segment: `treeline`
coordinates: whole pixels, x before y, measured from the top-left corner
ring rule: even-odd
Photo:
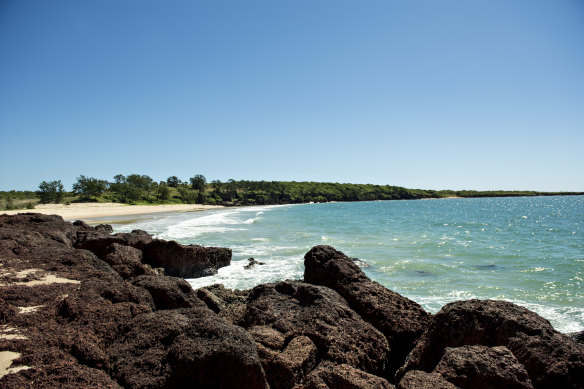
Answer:
[[[411,189],[397,186],[383,185],[314,182],[229,180],[225,182],[218,180],[208,182],[204,175],[198,174],[184,181],[175,176],[168,177],[166,181],[156,181],[146,175],[134,174],[126,175],[118,174],[111,181],[80,175],[69,192],[60,181],[42,181],[37,192],[0,192],[0,209],[33,208],[35,203],[116,202],[130,204],[167,204],[176,203],[220,205],[261,205],[306,203],[313,202],[391,200],[455,197],[497,197],[584,194],[582,193],[546,193],[531,191],[442,191]]]
[[[120,174],[115,176],[113,182],[81,175],[73,185],[71,192],[65,192],[61,181],[42,182],[37,193],[41,203],[59,203],[65,201],[111,201],[132,204],[149,203],[153,204],[166,203],[190,203],[228,205],[258,205],[342,201],[391,200],[405,199],[436,198],[441,196],[433,191],[407,189],[402,187],[364,184],[343,184],[337,183],[229,180],[225,182],[214,180],[208,183],[204,175],[198,174],[184,181],[175,176],[168,177],[166,181],[157,182],[147,175],[132,174],[125,176]]]

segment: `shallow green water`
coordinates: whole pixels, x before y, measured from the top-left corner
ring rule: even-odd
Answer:
[[[166,239],[174,239],[181,242],[230,247],[234,251],[233,264],[220,270],[218,276],[189,280],[196,287],[219,282],[230,288],[249,288],[261,283],[291,278],[301,278],[303,273],[303,255],[315,244],[329,244],[351,256],[363,260],[368,266],[363,269],[372,279],[418,302],[427,310],[435,312],[448,302],[461,299],[478,298],[504,299],[523,305],[547,318],[560,331],[568,332],[584,329],[584,196],[555,196],[549,197],[360,202],[233,208],[215,211],[157,216],[130,224],[116,226],[117,232],[140,228]],[[250,256],[266,264],[250,270],[242,269]]]

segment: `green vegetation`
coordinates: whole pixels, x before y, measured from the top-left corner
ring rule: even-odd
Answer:
[[[169,204],[176,203],[222,205],[254,205],[287,204],[315,202],[391,200],[457,197],[493,197],[567,195],[584,194],[571,192],[501,191],[457,191],[445,190],[441,191],[414,189],[384,185],[311,182],[229,180],[225,182],[213,179],[209,184],[205,176],[198,174],[184,181],[175,176],[168,177],[166,181],[157,182],[147,175],[131,174],[127,176],[120,174],[115,176],[113,182],[81,175],[73,185],[71,193],[66,192],[61,181],[42,181],[37,192],[25,191],[0,192],[0,210],[32,208],[38,203],[65,203],[90,201],[99,202],[118,202],[130,204]]]
[[[90,200],[96,198],[100,196],[105,192],[109,185],[107,181],[94,178],[88,178],[82,175],[77,178],[77,182],[72,187],[74,193],[81,196],[81,199],[86,200]]]
[[[60,180],[47,182],[48,181],[42,181],[39,185],[39,189],[37,193],[40,199],[40,202],[44,204],[51,203],[58,203],[62,202],[65,194],[63,185]]]
[[[0,210],[32,209],[39,201],[38,197],[36,193],[31,191],[13,191],[0,192]]]

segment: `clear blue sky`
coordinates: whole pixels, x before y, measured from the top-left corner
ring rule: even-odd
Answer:
[[[584,2],[580,0],[397,1],[289,0],[178,1],[110,0],[88,1],[0,0],[0,190],[36,190],[40,181],[61,179],[68,190],[80,174],[111,180],[115,174],[140,173],[161,181],[174,174],[183,179],[202,173],[209,179],[297,180],[384,184],[436,189],[526,189],[556,191],[584,191]]]

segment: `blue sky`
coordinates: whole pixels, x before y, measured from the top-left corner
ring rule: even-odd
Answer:
[[[584,191],[584,2],[579,0],[409,1],[298,1],[146,1],[114,0],[86,1],[0,0],[0,190],[35,190],[42,180],[62,180],[68,190],[80,174],[111,180],[115,174],[140,173],[161,181],[174,174],[183,179],[202,173],[209,179],[303,180],[400,185],[411,188]]]

